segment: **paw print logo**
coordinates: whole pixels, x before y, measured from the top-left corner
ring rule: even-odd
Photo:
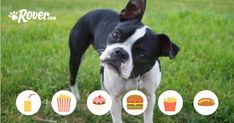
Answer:
[[[17,17],[18,12],[12,11],[14,12],[10,12],[9,17],[13,20],[14,20],[18,19],[18,15]]]

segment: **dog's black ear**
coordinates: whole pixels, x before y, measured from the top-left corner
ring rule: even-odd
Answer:
[[[146,0],[129,0],[129,1],[127,5],[121,12],[119,16],[120,17],[120,21],[124,21],[128,20],[137,19],[141,20],[144,14],[144,13],[146,6]]]
[[[179,51],[180,50],[178,46],[172,42],[171,41],[169,37],[167,35],[163,34],[157,34],[157,36],[159,40],[159,42],[160,48],[159,53],[160,51],[159,56],[166,56],[170,57],[170,59],[176,58],[175,57]]]

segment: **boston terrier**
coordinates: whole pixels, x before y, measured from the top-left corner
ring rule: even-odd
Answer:
[[[144,123],[153,123],[153,112],[156,98],[155,96],[155,92],[160,82],[161,78],[160,66],[159,61],[159,57],[165,56],[171,58],[175,58],[180,48],[174,44],[167,35],[154,33],[149,27],[143,24],[141,20],[144,14],[146,6],[146,0],[130,0],[126,6],[120,13],[106,9],[101,9],[92,11],[82,16],[71,30],[69,39],[70,53],[70,83],[72,92],[78,101],[80,97],[76,82],[76,78],[82,56],[91,43],[100,56],[101,68],[101,81],[102,89],[109,93],[112,99],[111,116],[114,123],[122,123],[121,112],[121,101],[120,97],[128,90],[137,88],[145,94],[149,103],[144,113]],[[141,84],[137,84],[140,82],[141,80]]]

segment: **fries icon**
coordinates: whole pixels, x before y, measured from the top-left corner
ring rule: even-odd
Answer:
[[[168,98],[164,98],[164,105],[165,111],[175,111],[176,107],[176,103],[177,99],[174,97],[166,97]]]

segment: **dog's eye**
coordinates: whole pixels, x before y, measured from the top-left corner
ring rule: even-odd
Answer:
[[[119,40],[120,36],[118,32],[113,32],[112,35],[113,39],[117,41]]]
[[[137,58],[139,62],[144,62],[146,57],[145,56],[144,54],[140,54],[140,56],[139,54]]]

